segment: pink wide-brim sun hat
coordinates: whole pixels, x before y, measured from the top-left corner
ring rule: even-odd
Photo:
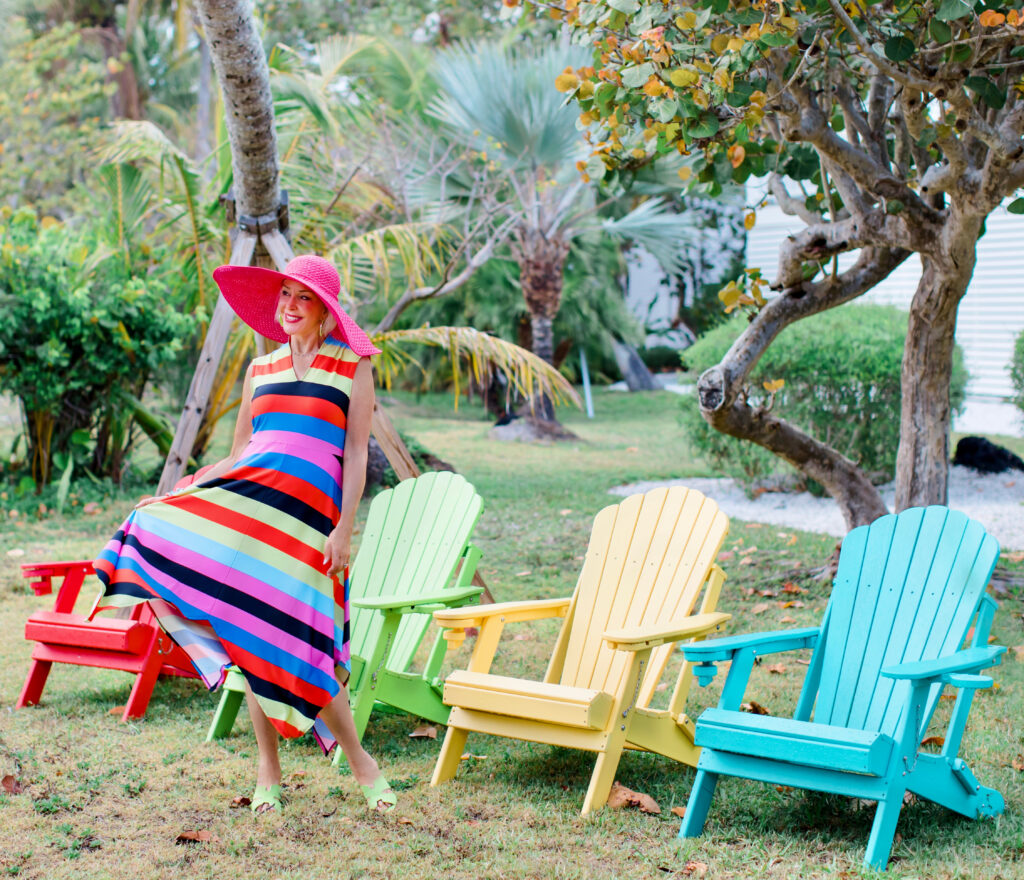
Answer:
[[[214,270],[213,277],[223,295],[238,317],[259,334],[279,342],[287,342],[289,338],[276,319],[280,291],[285,280],[292,280],[298,282],[315,294],[335,319],[337,325],[331,335],[341,337],[358,356],[370,356],[380,353],[366,334],[342,308],[339,302],[341,284],[338,272],[329,261],[317,255],[307,254],[294,257],[281,272],[260,267],[224,265]]]

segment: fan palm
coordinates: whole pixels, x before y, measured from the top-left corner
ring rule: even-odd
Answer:
[[[556,90],[555,80],[565,67],[585,64],[578,51],[551,43],[537,48],[520,48],[491,43],[458,46],[439,54],[435,72],[440,90],[427,109],[449,135],[497,166],[507,183],[503,210],[514,219],[510,243],[512,257],[519,266],[521,289],[531,317],[532,351],[550,364],[554,349],[552,326],[560,306],[565,263],[572,240],[589,232],[601,231],[618,239],[641,242],[669,272],[679,267],[679,253],[688,233],[677,215],[658,199],[646,200],[616,219],[607,216],[616,199],[601,200],[597,189],[580,174],[590,152],[577,126],[577,115]],[[551,404],[545,403],[540,416],[553,420]]]

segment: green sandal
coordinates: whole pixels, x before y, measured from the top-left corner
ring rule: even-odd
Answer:
[[[382,813],[388,812],[394,809],[397,803],[397,796],[382,773],[373,784],[359,786],[369,809]]]
[[[281,784],[277,784],[265,787],[259,786],[256,787],[250,806],[253,813],[259,815],[280,810],[282,808],[281,793]]]

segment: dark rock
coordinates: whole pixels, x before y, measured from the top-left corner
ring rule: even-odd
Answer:
[[[952,464],[972,468],[982,473],[1001,473],[1011,469],[1024,471],[1024,461],[1009,450],[994,443],[983,437],[975,436],[967,436],[959,439]]]
[[[376,487],[382,484],[385,471],[389,464],[386,456],[376,440],[371,435],[368,445],[367,471],[364,492],[364,497],[371,493]]]

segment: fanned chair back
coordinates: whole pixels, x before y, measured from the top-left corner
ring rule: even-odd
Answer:
[[[710,568],[727,534],[728,520],[715,503],[696,490],[676,487],[657,489],[606,508],[597,515],[570,612],[565,653],[557,682],[616,694],[632,660],[626,652],[612,650],[601,636],[606,630],[677,621],[692,613]],[[668,644],[655,649],[637,696],[637,706],[647,705],[675,645]],[[557,653],[547,680],[554,680]]]
[[[814,719],[818,723],[894,734],[907,701],[909,682],[880,676],[880,670],[898,663],[932,659],[949,654],[960,647],[998,557],[998,542],[979,524],[960,512],[934,505],[885,516],[866,526],[852,530],[844,540],[820,645],[821,657],[811,661],[821,665]],[[929,703],[933,710],[938,692]]]
[[[483,501],[472,485],[461,475],[443,471],[427,473],[378,494],[372,501],[358,553],[349,575],[353,594],[364,600],[387,595],[415,596],[435,594],[440,587],[449,583],[481,511]],[[432,619],[429,614],[406,614],[398,629],[388,664],[389,668],[400,671],[408,667]],[[382,615],[373,610],[353,607],[351,625],[353,654],[366,657],[374,647],[382,624]]]

